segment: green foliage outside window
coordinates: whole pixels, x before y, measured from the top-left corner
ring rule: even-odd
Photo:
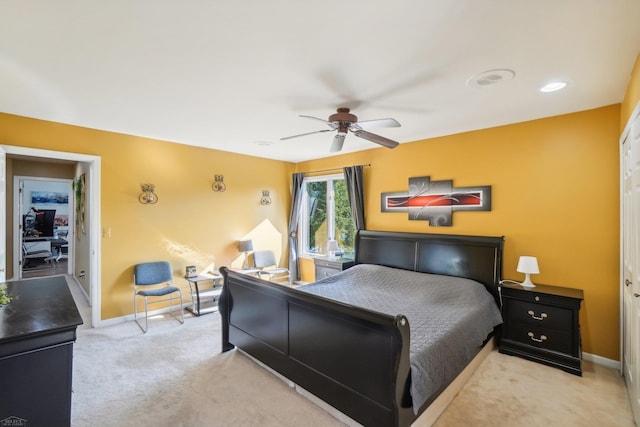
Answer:
[[[334,181],[335,215],[335,239],[337,240],[340,247],[346,253],[354,253],[355,227],[351,214],[346,185],[345,181],[342,179]]]
[[[332,234],[342,250],[350,254],[354,252],[355,228],[351,215],[346,186],[344,179],[330,179],[319,181],[310,181],[305,184],[308,198],[307,210],[308,214],[306,252],[324,255],[327,242]],[[333,207],[334,230],[329,230],[329,211]],[[329,203],[328,183],[333,183],[333,203]]]
[[[318,230],[325,225],[327,218],[327,181],[316,181],[307,183],[307,189],[309,205],[308,208],[309,215],[308,246],[307,251],[314,253],[322,253],[322,243],[326,244],[326,235],[324,238],[324,242],[322,242],[322,237],[317,235]]]

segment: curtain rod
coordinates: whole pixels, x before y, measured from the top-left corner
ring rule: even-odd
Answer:
[[[321,170],[311,171],[304,172],[302,173],[306,175],[308,174],[312,174],[326,172],[341,170],[343,170],[343,167],[339,167],[341,168],[333,168]],[[368,167],[372,165],[370,164],[363,164],[359,165],[354,165],[357,166]]]

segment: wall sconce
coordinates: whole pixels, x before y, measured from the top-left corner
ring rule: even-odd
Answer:
[[[226,186],[223,181],[224,181],[224,176],[222,175],[215,175],[214,177],[215,181],[212,186],[213,191],[218,192],[223,192],[226,190]]]
[[[141,184],[142,192],[139,197],[139,202],[143,204],[155,204],[158,200],[158,196],[154,192],[156,187],[152,184]]]
[[[260,200],[260,204],[263,205],[269,205],[273,202],[272,201],[270,197],[270,193],[269,190],[262,190],[262,196]]]

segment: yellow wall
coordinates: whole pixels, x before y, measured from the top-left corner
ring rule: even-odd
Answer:
[[[583,112],[404,144],[393,150],[382,148],[297,164],[297,171],[318,170],[355,164],[371,164],[365,171],[366,229],[461,234],[506,236],[504,259],[504,278],[523,280],[523,275],[515,271],[519,255],[537,255],[541,273],[532,277],[534,282],[584,289],[585,297],[581,312],[583,351],[618,360],[619,345],[619,200],[618,150],[620,106],[616,105]],[[409,177],[430,176],[432,180],[452,180],[456,187],[484,185],[492,185],[492,212],[453,212],[453,227],[431,227],[424,221],[409,221],[406,213],[382,213],[380,207],[380,193],[407,190]],[[303,279],[312,280],[313,271],[308,260],[304,260]]]
[[[630,80],[625,92],[625,96],[621,105],[621,132],[622,132],[634,109],[640,100],[640,53],[636,59],[635,65],[631,73]]]
[[[237,241],[247,235],[255,235],[257,229],[266,230],[281,240],[268,242],[280,253],[286,243],[288,214],[290,202],[290,176],[293,164],[109,132],[59,124],[0,113],[0,144],[87,154],[100,156],[102,169],[101,208],[102,229],[111,229],[111,237],[100,236],[102,253],[101,276],[102,320],[132,313],[132,281],[133,265],[143,261],[167,260],[172,263],[177,283],[188,290],[183,277],[185,265],[196,265],[200,270],[214,261],[216,267],[236,263],[242,257],[237,251]],[[138,202],[141,183],[154,183],[160,201],[155,205],[143,205]],[[223,193],[215,193],[211,189],[215,174],[223,174],[227,190]],[[263,189],[270,189],[273,204],[266,206],[259,204]]]
[[[533,281],[584,289],[585,299],[581,313],[583,349],[587,352],[618,360],[619,336],[619,213],[618,142],[623,111],[631,111],[640,96],[637,63],[622,107],[617,105],[583,112],[405,144],[393,150],[382,148],[297,164],[295,170],[304,171],[367,163],[373,165],[365,169],[367,229],[506,236],[504,267],[504,278],[523,279],[514,269],[519,255],[537,255],[542,272]],[[261,242],[259,234],[266,229],[276,245],[286,248],[286,227],[290,200],[289,187],[292,164],[131,136],[0,114],[0,144],[91,154],[102,157],[102,229],[111,229],[111,238],[102,237],[102,319],[130,314],[132,265],[138,262],[159,259],[170,260],[178,277],[189,263],[203,268],[213,260],[216,266],[242,262],[235,243],[246,235]],[[433,228],[422,221],[409,221],[404,213],[380,213],[380,192],[406,191],[408,177],[429,176],[434,180],[452,179],[454,186],[492,185],[493,197],[492,212],[454,212],[452,227]],[[140,183],[155,183],[160,200],[156,206],[143,206],[137,202]],[[210,191],[214,174],[224,174],[228,189],[224,194]],[[270,189],[274,204],[265,207],[259,204],[262,189]],[[313,280],[313,264],[303,259],[303,280]]]

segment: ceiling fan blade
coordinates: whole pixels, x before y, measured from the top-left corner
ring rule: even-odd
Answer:
[[[359,121],[351,125],[358,129],[368,129],[380,127],[399,127],[401,126],[399,122],[392,118],[383,118],[385,119],[380,119],[363,121]]]
[[[346,133],[338,132],[334,138],[334,139],[330,148],[330,152],[336,152],[341,151],[343,146],[346,135]]]
[[[362,130],[357,130],[352,133],[359,137],[381,145],[390,148],[395,148],[399,143],[390,139]]]
[[[330,132],[334,130],[332,129],[323,129],[325,130],[320,130],[296,135],[280,138],[280,140],[286,140],[304,136],[310,135],[318,133]]]
[[[319,118],[311,116],[303,115],[298,116],[300,117],[307,118],[322,122],[326,124],[332,128],[332,130],[333,130],[337,128],[337,124],[334,122],[330,122],[326,120]]]

